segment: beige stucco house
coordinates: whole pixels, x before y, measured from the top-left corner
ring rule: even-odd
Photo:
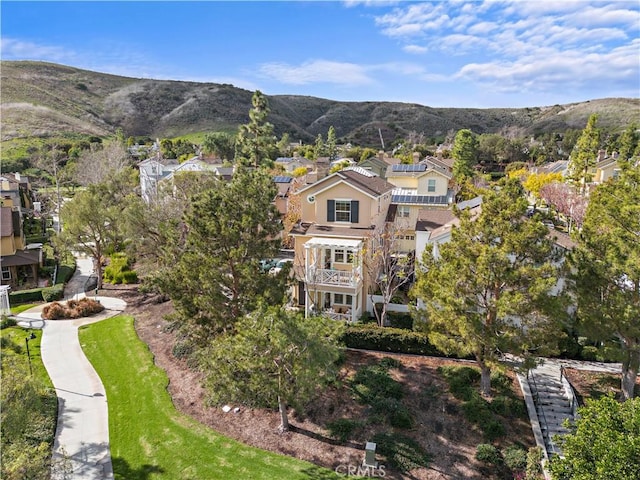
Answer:
[[[386,175],[387,180],[395,186],[392,197],[389,220],[395,222],[399,237],[398,246],[400,251],[409,252],[415,250],[415,227],[419,217],[419,212],[425,208],[434,209],[450,208],[454,198],[453,192],[449,188],[449,183],[452,177],[452,172],[447,166],[435,158],[428,158],[418,163],[393,165],[388,167]]]
[[[298,283],[293,294],[294,303],[304,308],[306,316],[318,313],[346,321],[357,321],[366,309],[366,294],[377,273],[371,271],[370,253],[374,247],[374,232],[384,223],[394,186],[368,170],[357,167],[349,167],[324,178],[300,190],[301,206],[301,221],[290,234],[294,239],[294,270]]]

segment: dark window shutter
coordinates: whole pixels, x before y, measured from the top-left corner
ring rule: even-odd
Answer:
[[[359,221],[359,201],[355,200],[351,200],[351,223],[358,223]]]
[[[327,221],[330,222],[334,222],[335,220],[335,201],[333,200],[327,200]]]

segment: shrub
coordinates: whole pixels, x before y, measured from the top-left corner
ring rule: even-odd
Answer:
[[[13,306],[20,304],[36,302],[42,301],[42,288],[37,288],[35,289],[23,290],[15,292],[9,293],[10,304]]]
[[[501,461],[500,453],[496,447],[490,444],[478,444],[476,451],[475,458],[481,462],[493,465],[499,465]]]
[[[187,357],[193,353],[193,347],[190,343],[182,341],[184,342],[179,342],[175,343],[172,349],[172,352],[175,358],[182,358]]]
[[[109,262],[103,273],[103,278],[106,282],[114,284],[125,284],[137,282],[137,275],[134,271],[130,270],[130,260],[126,254],[119,252],[111,255]]]
[[[523,400],[505,395],[497,395],[488,406],[492,412],[505,417],[511,417],[522,418],[528,415],[527,414],[526,405]]]
[[[492,441],[504,436],[505,434],[505,430],[504,426],[501,421],[494,418],[485,423],[482,423],[479,425],[484,435],[487,440]]]
[[[77,318],[89,316],[104,310],[104,306],[94,300],[85,297],[79,300],[70,300],[65,305],[58,302],[54,302],[49,305],[45,306],[42,313],[42,317],[49,320],[62,319]]]
[[[67,254],[62,257],[58,265],[58,269],[55,284],[63,284],[67,283],[74,273],[76,268],[76,264],[75,259],[71,254]]]
[[[403,395],[402,389],[402,385],[391,378],[386,369],[374,365],[365,367],[359,370],[354,377],[352,382],[354,386],[363,385],[367,389],[359,389],[363,403],[370,403],[374,401],[376,397],[397,399],[401,399]]]
[[[452,395],[458,399],[466,401],[470,401],[474,396],[473,386],[480,378],[480,373],[477,368],[453,366],[443,366],[438,368],[438,372],[447,380]]]
[[[379,454],[385,457],[388,464],[402,472],[407,472],[420,467],[428,467],[430,460],[430,456],[415,440],[401,435],[385,433],[379,433],[374,436],[372,441],[376,443],[377,451]]]
[[[526,471],[526,480],[538,480],[541,476],[543,472],[541,463],[543,458],[543,453],[541,447],[533,447],[528,450],[527,456]]]
[[[511,445],[502,451],[502,455],[506,466],[513,471],[524,471],[527,466],[527,453],[522,447],[515,445]]]
[[[388,369],[386,370],[393,368],[401,368],[403,363],[399,360],[391,357],[384,357],[379,361],[378,365],[383,368]]]
[[[425,334],[408,330],[388,327],[380,327],[376,324],[367,323],[358,325],[348,326],[344,334],[343,340],[347,347],[352,348],[401,353],[428,355],[442,357],[447,356],[431,344]]]
[[[347,442],[352,436],[354,431],[355,431],[362,426],[361,422],[354,420],[345,418],[341,418],[336,420],[328,422],[326,425],[330,436],[335,439],[342,443]]]
[[[64,284],[57,284],[50,287],[46,287],[42,289],[42,299],[46,302],[50,302],[59,300],[63,298],[64,294]]]
[[[0,329],[3,329],[15,326],[17,325],[17,321],[15,319],[3,316],[1,320],[0,321]],[[1,338],[4,340],[4,337]]]

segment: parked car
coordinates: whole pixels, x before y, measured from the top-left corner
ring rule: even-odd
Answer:
[[[260,271],[264,273],[268,273],[273,267],[275,267],[278,262],[278,259],[262,259],[264,260],[260,260],[259,265]]]
[[[269,273],[274,275],[279,273],[286,265],[291,264],[293,263],[293,259],[281,259],[280,261],[279,259],[275,266],[270,269]]]

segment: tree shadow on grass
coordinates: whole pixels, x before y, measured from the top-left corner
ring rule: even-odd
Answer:
[[[164,473],[164,469],[156,465],[151,465],[145,464],[138,468],[134,468],[129,465],[127,461],[119,457],[113,457],[112,461],[114,476],[115,480],[149,480],[151,474],[160,473]]]

